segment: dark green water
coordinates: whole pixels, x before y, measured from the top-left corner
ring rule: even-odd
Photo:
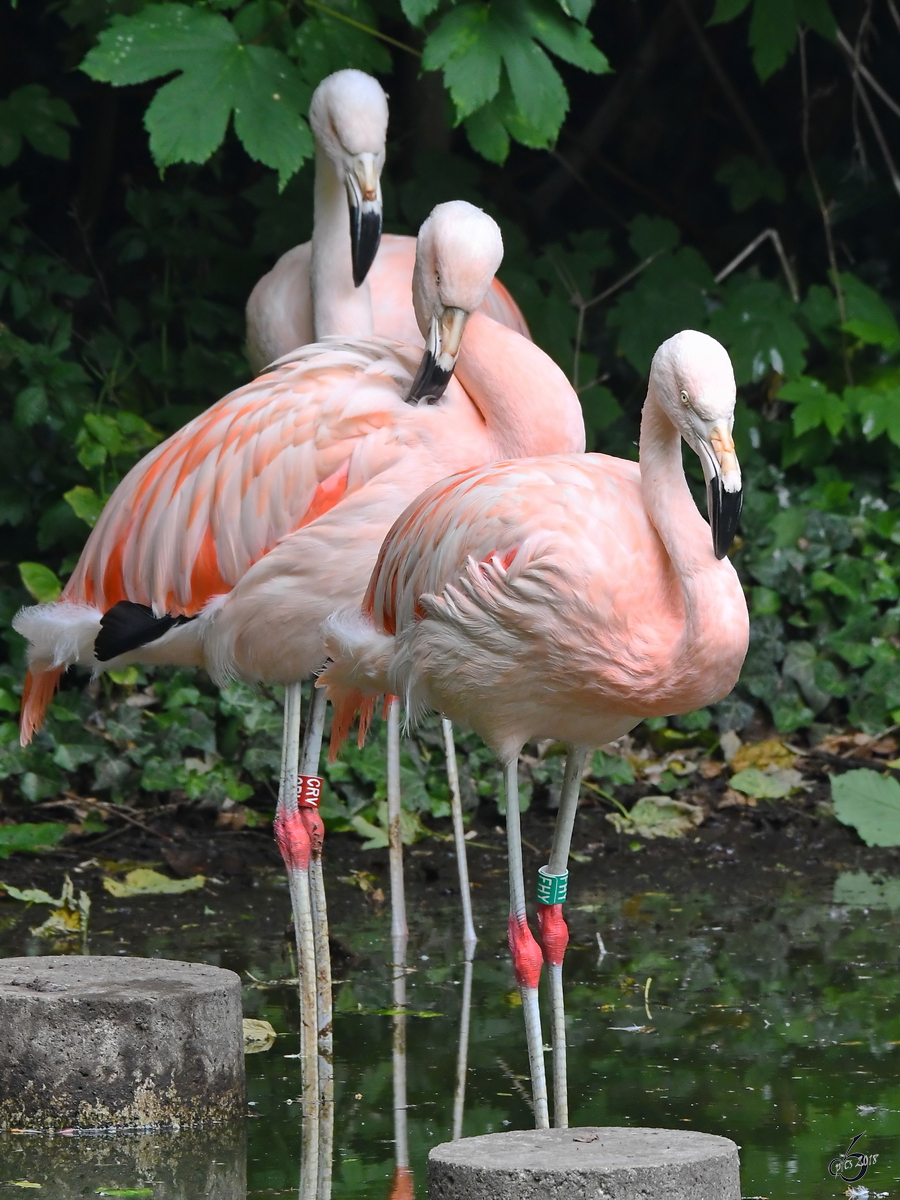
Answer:
[[[573,944],[567,959],[571,1124],[634,1124],[692,1128],[729,1136],[740,1145],[744,1197],[820,1199],[847,1195],[849,1184],[828,1176],[828,1163],[857,1134],[864,1134],[855,1150],[879,1156],[858,1185],[873,1195],[900,1196],[900,979],[897,968],[900,921],[900,882],[880,884],[863,874],[845,871],[817,895],[797,872],[773,869],[755,890],[722,878],[706,892],[576,890],[570,913]],[[357,888],[335,881],[333,932],[347,953],[336,958],[336,1198],[387,1197],[393,1168],[391,1056],[391,998],[388,908],[379,913]],[[124,903],[95,892],[90,951],[184,958],[215,963],[264,982],[291,974],[283,932],[288,906],[287,891],[275,872],[256,872],[253,888],[219,885],[182,897],[137,899]],[[410,911],[408,1057],[409,1133],[417,1196],[425,1196],[425,1158],[430,1147],[450,1137],[462,973],[457,941],[459,922],[446,897],[412,886]],[[507,959],[501,876],[476,894],[481,937],[475,964],[465,1135],[530,1125],[522,1022]],[[296,1195],[299,1164],[299,1078],[296,999],[290,987],[247,986],[244,1015],[268,1018],[281,1035],[271,1050],[248,1057],[247,1196]],[[0,954],[45,953],[51,949],[27,933],[40,911],[0,903]],[[0,1177],[23,1179],[10,1144],[23,1138],[0,1138]],[[30,1180],[42,1182],[38,1138],[28,1138]],[[236,1195],[222,1184],[195,1195]],[[45,1174],[43,1196],[53,1196],[53,1183]],[[598,931],[609,953],[598,954]]]

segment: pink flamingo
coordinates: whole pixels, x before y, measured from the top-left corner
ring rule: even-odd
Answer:
[[[319,679],[335,704],[334,739],[339,744],[356,709],[379,692],[403,697],[412,718],[428,707],[476,730],[505,763],[511,901],[508,939],[524,1006],[537,1126],[549,1124],[537,991],[542,956],[527,924],[517,792],[517,761],[523,744],[535,738],[563,739],[572,747],[549,865],[539,874],[539,913],[545,957],[550,969],[553,1018],[555,1124],[567,1125],[562,959],[568,935],[561,911],[571,835],[587,747],[616,739],[646,717],[690,711],[724,697],[736,681],[748,645],[748,616],[741,585],[726,555],[741,511],[741,478],[732,438],[735,386],[730,360],[721,345],[703,333],[684,331],[664,343],[654,356],[641,426],[639,464],[599,455],[545,457],[474,468],[433,486],[406,509],[385,540],[361,610],[336,613],[325,626],[332,663]],[[707,484],[711,531],[694,505],[682,467],[681,438],[700,456]]]
[[[14,625],[31,643],[22,717],[23,743],[38,729],[62,671],[76,662],[97,672],[134,662],[204,666],[219,681],[230,677],[286,684],[284,757],[276,827],[288,874],[298,936],[305,1058],[315,1054],[315,961],[309,881],[310,836],[321,836],[295,804],[298,771],[299,682],[325,661],[321,622],[336,606],[360,602],[384,535],[403,507],[431,483],[459,469],[505,456],[583,449],[584,431],[579,402],[559,369],[532,343],[479,313],[465,319],[483,299],[503,252],[499,231],[492,219],[465,202],[439,205],[420,231],[416,276],[416,304],[430,348],[413,382],[421,351],[382,338],[336,339],[301,349],[270,372],[224,398],[144,458],[115,489],[59,602],[21,610]]]
[[[313,233],[311,241],[290,249],[255,286],[246,306],[248,358],[255,373],[296,348],[330,335],[361,336],[372,333],[421,347],[423,339],[411,301],[411,286],[416,254],[416,238],[381,234],[382,207],[380,177],[384,162],[388,113],[386,96],[377,81],[358,70],[347,69],[328,76],[314,92],[308,117],[316,144]],[[528,328],[518,307],[500,281],[494,278],[479,308],[494,319],[528,338]]]

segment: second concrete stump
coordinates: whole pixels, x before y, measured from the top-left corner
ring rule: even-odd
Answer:
[[[0,959],[0,1128],[25,1127],[31,1129],[177,1127],[230,1118],[245,1112],[245,1097],[240,980],[235,973],[206,965],[165,960],[105,956],[49,957]]]
[[[550,1195],[555,1200],[740,1200],[738,1148],[730,1139],[693,1131],[623,1127],[590,1127],[577,1129],[513,1131],[463,1139],[434,1147],[428,1158],[428,1200],[543,1200]]]

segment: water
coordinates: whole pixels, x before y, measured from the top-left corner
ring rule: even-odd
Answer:
[[[900,885],[847,869],[817,880],[779,863],[695,879],[688,873],[581,870],[569,908],[572,942],[566,965],[570,1042],[570,1123],[684,1127],[730,1136],[740,1145],[743,1196],[826,1198],[865,1194],[828,1175],[828,1164],[859,1133],[855,1151],[879,1156],[858,1185],[873,1195],[900,1196],[900,978],[897,973]],[[152,1134],[129,1147],[128,1139],[92,1139],[106,1175],[84,1175],[89,1191],[149,1187],[158,1200],[296,1195],[299,1170],[299,1073],[296,1000],[292,986],[271,982],[291,976],[290,944],[283,936],[290,903],[278,871],[253,870],[251,886],[211,882],[201,893],[120,902],[95,889],[90,951],[194,959],[234,969],[247,983],[244,1015],[268,1019],[280,1034],[272,1050],[247,1057],[251,1115],[244,1130],[207,1137]],[[336,942],[336,1200],[389,1196],[393,1172],[392,1035],[389,914],[351,882],[330,882]],[[442,849],[411,860],[407,1034],[410,1151],[416,1196],[424,1197],[428,1148],[450,1137],[463,974],[456,909],[440,884],[423,882],[422,864],[446,883],[452,877]],[[505,946],[502,856],[495,850],[474,868],[479,947],[475,961],[464,1135],[531,1125],[520,1009]],[[0,1180],[39,1181],[54,1198],[86,1139],[0,1136]],[[0,954],[53,952],[27,932],[46,912],[0,902]],[[178,1179],[179,1155],[188,1165]]]

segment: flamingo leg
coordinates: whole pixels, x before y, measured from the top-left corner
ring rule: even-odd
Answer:
[[[470,956],[464,963],[461,1015],[460,1019],[456,1085],[454,1095],[452,1134],[452,1140],[458,1140],[462,1135],[467,1073],[467,1061],[469,1038],[472,985],[473,961]]]
[[[506,764],[506,814],[510,889],[509,942],[514,969],[521,995],[525,1021],[536,1128],[549,1128],[548,1102],[538,992],[542,961],[541,951],[530,930],[527,918],[518,796],[518,763],[516,757]]]
[[[302,1109],[304,1118],[302,1179],[315,1188],[318,1171],[318,1139],[307,1137],[309,1127],[315,1128],[319,1105],[315,971],[315,955],[309,877],[310,837],[298,806],[298,780],[301,689],[299,684],[290,684],[285,689],[284,731],[281,784],[274,827],[277,841],[286,867],[291,899],[297,948],[298,981],[300,1000],[301,1072]]]
[[[390,868],[392,973],[394,1014],[393,1021],[393,1105],[396,1165],[390,1195],[398,1198],[412,1195],[412,1179],[409,1163],[406,1073],[406,962],[408,931],[405,903],[401,817],[400,760],[400,705],[397,697],[391,697],[388,704],[387,721],[387,774],[389,853]]]
[[[548,971],[552,1030],[554,1113],[554,1127],[568,1128],[566,1029],[562,972],[564,957],[569,934],[562,910],[567,885],[569,852],[578,803],[582,775],[588,751],[585,746],[569,746],[564,779],[549,863],[539,873],[538,896],[538,915],[544,958]]]
[[[451,799],[451,812],[459,876],[463,921],[463,939],[464,957],[467,964],[472,959],[477,941],[473,919],[467,861],[467,852],[462,815],[462,807],[457,762],[454,743],[452,723],[446,718],[442,718],[442,729]]]
[[[321,1110],[319,1126],[319,1175],[317,1200],[329,1200],[331,1193],[331,1175],[333,1155],[334,1107],[332,980],[327,909],[322,854],[324,827],[317,810],[306,809],[304,816],[310,835],[311,846],[309,875],[316,969],[316,996],[318,1039],[318,1081]],[[318,777],[327,701],[325,691],[314,687],[305,733],[300,768],[302,776]]]

